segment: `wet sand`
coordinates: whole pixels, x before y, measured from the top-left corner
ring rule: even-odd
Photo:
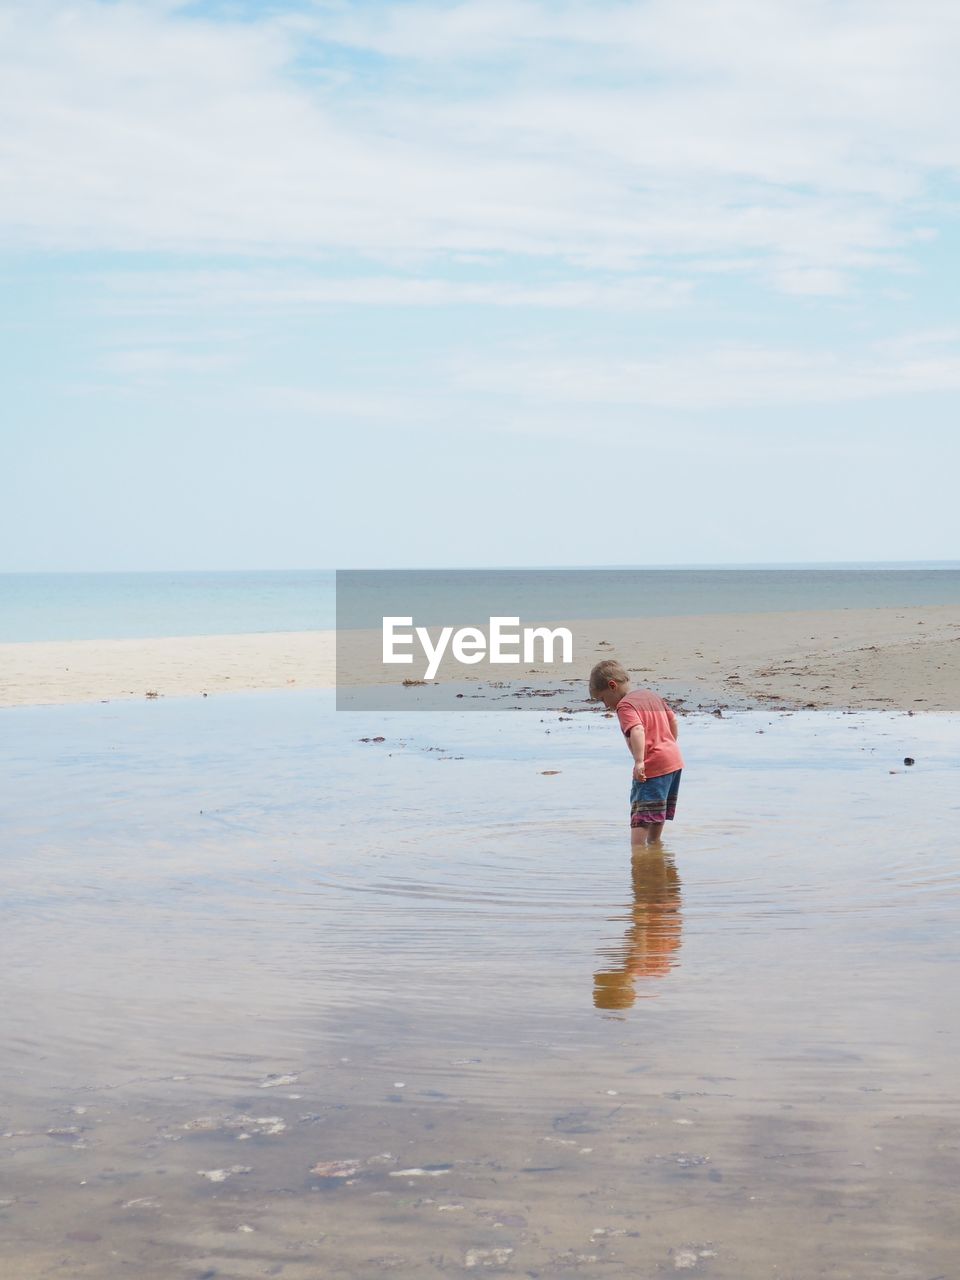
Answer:
[[[380,716],[375,744],[362,714],[334,717],[329,693],[10,710],[3,744],[5,1034],[0,1043],[0,1271],[23,1280],[60,1276],[142,1280],[470,1275],[637,1277],[687,1271],[723,1280],[950,1276],[960,1264],[954,1187],[960,1174],[955,1078],[960,1036],[954,1012],[960,891],[955,845],[958,717],[757,711],[687,720],[681,808],[663,853],[630,864],[625,826],[628,763],[615,731],[601,715],[564,718],[548,703],[537,717]]]
[[[794,706],[886,708],[941,711],[960,711],[960,610],[955,606],[920,607],[595,621],[576,623],[576,661],[562,673],[583,680],[598,658],[617,655],[634,673],[635,683],[673,682],[699,688],[705,696],[758,706],[768,702]],[[0,645],[0,707],[110,701],[129,698],[217,695],[245,690],[320,689],[333,687],[337,672],[335,632],[307,633],[9,644]],[[345,648],[351,664],[340,663],[340,682],[363,687],[382,678],[369,654],[379,653],[379,636],[372,646],[358,635],[356,644]],[[475,682],[542,674],[544,670],[495,667],[482,663],[470,669],[458,668],[456,678]],[[409,669],[388,677],[398,686]]]

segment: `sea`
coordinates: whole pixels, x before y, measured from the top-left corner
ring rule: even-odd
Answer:
[[[429,1280],[471,1275],[629,1280],[688,1272],[715,1280],[940,1279],[960,1272],[957,977],[960,906],[958,716],[766,711],[684,717],[681,802],[661,848],[629,858],[626,752],[602,714],[337,716],[329,690],[5,710],[0,745],[3,1036],[0,1040],[0,1272],[5,1278],[368,1280]]]
[[[520,612],[539,619],[637,617],[896,606],[960,604],[960,561],[912,563],[656,568],[616,566],[507,569],[370,571],[348,572],[351,611],[362,601],[377,603],[394,597],[403,611],[411,594],[422,608],[416,621],[431,624],[449,620],[451,605],[483,605],[483,614]],[[337,623],[337,575],[332,569],[311,571],[96,573],[0,573],[0,643],[333,630]]]

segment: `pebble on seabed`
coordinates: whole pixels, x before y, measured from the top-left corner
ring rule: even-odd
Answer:
[[[338,1161],[319,1162],[311,1168],[310,1172],[315,1175],[330,1178],[350,1178],[360,1170],[362,1163],[358,1160],[342,1160]]]
[[[231,1167],[223,1169],[205,1170],[197,1170],[198,1175],[206,1178],[212,1182],[219,1183],[225,1181],[230,1177],[237,1174],[248,1174],[252,1172],[252,1167],[235,1165]]]
[[[466,1251],[464,1262],[464,1266],[469,1269],[479,1266],[504,1265],[508,1262],[514,1250],[507,1247],[487,1249],[472,1248]]]
[[[257,1087],[261,1089],[280,1087],[294,1084],[298,1082],[299,1076],[295,1074],[288,1074],[286,1075],[268,1075]]]
[[[681,1248],[674,1253],[674,1269],[691,1269],[696,1267],[701,1259],[707,1259],[716,1257],[716,1250],[704,1248],[699,1249],[691,1248]]]
[[[185,1131],[192,1132],[200,1131],[207,1132],[242,1130],[251,1130],[259,1136],[276,1135],[286,1130],[286,1123],[281,1117],[275,1116],[254,1117],[243,1114],[222,1116],[202,1116],[185,1123],[182,1127]],[[238,1140],[252,1135],[248,1132],[241,1132],[237,1134]]]

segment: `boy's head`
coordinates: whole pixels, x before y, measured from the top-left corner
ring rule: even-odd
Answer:
[[[608,710],[613,710],[629,690],[630,680],[627,672],[617,660],[607,659],[595,665],[590,674],[589,681],[589,694],[591,698],[602,701]]]

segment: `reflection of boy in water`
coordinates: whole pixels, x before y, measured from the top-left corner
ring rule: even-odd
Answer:
[[[589,679],[590,698],[602,701],[608,710],[615,711],[634,763],[631,797],[631,844],[634,851],[659,842],[665,821],[674,820],[683,761],[677,741],[678,727],[675,713],[658,694],[646,689],[631,690],[629,676],[620,663],[614,660],[605,660],[594,666]]]
[[[674,863],[662,850],[650,848],[632,859],[633,898],[632,923],[625,934],[621,964],[617,968],[596,973],[594,980],[594,1003],[597,1008],[611,1010],[630,1008],[636,999],[635,981],[639,979],[664,977],[675,965],[681,941],[680,882]]]

